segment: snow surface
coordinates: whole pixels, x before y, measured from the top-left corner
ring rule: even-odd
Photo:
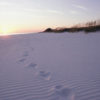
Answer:
[[[81,32],[79,33],[63,33],[59,34],[55,33],[41,33],[35,34],[19,35],[4,37],[0,37],[0,100],[100,100],[100,32],[88,34]]]

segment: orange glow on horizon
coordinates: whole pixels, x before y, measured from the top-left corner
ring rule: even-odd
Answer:
[[[10,30],[8,28],[4,27],[3,26],[0,30],[0,34],[1,33],[0,35],[5,35],[9,35]]]
[[[23,28],[25,29],[21,28],[17,28],[17,29],[9,27],[1,27],[0,30],[0,36],[4,36],[16,34],[20,34],[33,33],[42,32],[42,28],[41,30],[35,29],[36,30],[32,29],[27,29]]]

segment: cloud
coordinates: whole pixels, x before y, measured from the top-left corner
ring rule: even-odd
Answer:
[[[53,13],[62,15],[63,13],[59,11],[55,10],[47,10],[48,13]]]
[[[49,13],[58,14],[62,15],[63,13],[59,11],[55,10],[50,10],[38,9],[23,9],[25,8],[21,9],[28,12],[32,12],[43,13]]]
[[[74,10],[73,10],[68,11],[72,14],[78,14],[78,12]]]
[[[88,9],[84,6],[73,4],[74,7],[84,10],[86,10]]]

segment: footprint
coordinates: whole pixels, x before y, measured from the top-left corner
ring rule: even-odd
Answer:
[[[19,60],[19,62],[23,62],[27,59],[24,57],[27,57],[29,55],[27,51],[25,51],[22,56],[22,59]]]
[[[54,90],[54,94],[53,94],[55,97],[54,96],[55,100],[75,100],[74,95],[72,89],[69,88],[62,85],[59,85],[55,86]],[[54,100],[53,98],[52,100]]]
[[[28,65],[28,67],[33,68],[37,68],[37,64],[32,63]]]
[[[19,62],[23,62],[27,59],[23,58],[19,60]]]
[[[40,71],[39,74],[39,76],[47,80],[50,80],[51,78],[51,73],[50,72]]]
[[[71,93],[71,89],[67,88],[63,88],[61,89],[56,91],[56,93],[60,96],[65,98],[69,96]]]
[[[35,48],[31,47],[31,51],[34,51],[34,49]]]
[[[60,89],[64,86],[60,85],[58,85],[54,87],[56,88],[54,89]]]
[[[26,52],[28,51],[24,52],[23,57],[27,57],[28,56],[28,52]]]

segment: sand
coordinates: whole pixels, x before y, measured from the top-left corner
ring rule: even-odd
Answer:
[[[39,33],[35,34],[17,35],[5,37],[0,37],[0,100],[100,100],[100,36],[100,32],[87,34],[86,34],[82,32],[78,33],[63,33],[59,34],[55,33]]]

